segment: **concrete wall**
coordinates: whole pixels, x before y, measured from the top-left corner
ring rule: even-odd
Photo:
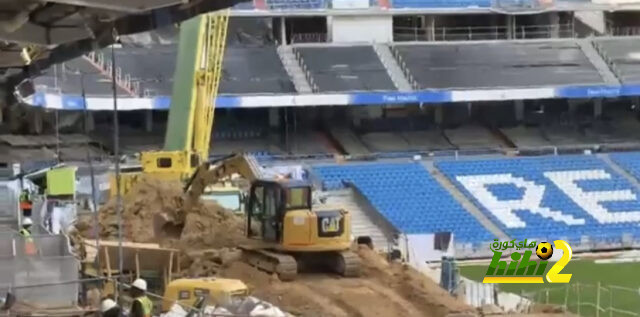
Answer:
[[[392,16],[369,16],[364,15],[360,16],[335,16],[328,18],[329,30],[331,38],[333,42],[379,42],[383,43],[392,41],[393,37]]]

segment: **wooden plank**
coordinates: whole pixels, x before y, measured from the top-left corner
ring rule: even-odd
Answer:
[[[170,255],[169,260],[168,275],[169,283],[172,279],[173,265],[174,252],[171,252]]]
[[[135,258],[136,279],[140,278],[140,266],[139,257],[139,253],[136,249]]]

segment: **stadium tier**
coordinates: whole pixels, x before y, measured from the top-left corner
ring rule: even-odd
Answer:
[[[394,8],[454,8],[477,7],[491,7],[492,3],[491,0],[425,0],[393,0],[392,4]]]
[[[246,48],[227,48],[224,59],[222,80],[220,84],[220,92],[227,94],[275,93],[294,93],[295,89],[278,56],[275,45],[268,47]]]
[[[415,80],[417,85],[422,89],[433,88],[525,87],[551,85],[590,84],[604,84],[603,80],[598,71],[590,62],[576,43],[571,41],[553,42],[513,43],[509,42],[479,43],[411,45],[394,45],[396,54],[406,65],[406,69]]]
[[[640,65],[638,61],[640,58],[640,45],[637,38],[617,38],[613,39],[604,39],[594,40],[594,45],[599,51],[603,58],[610,66],[613,71],[622,83],[636,83],[640,82]]]
[[[319,166],[314,167],[315,173],[321,178],[326,189],[335,189],[343,187],[345,182],[352,183],[369,201],[397,230],[406,233],[454,232],[457,241],[468,242],[491,241],[493,237],[475,218],[465,211],[459,203],[445,190],[436,182],[424,167],[416,163],[394,164],[337,165]]]
[[[311,76],[321,92],[358,91],[397,90],[387,71],[375,52],[372,46],[349,46],[347,47],[301,47],[294,49],[299,53]]]
[[[575,242],[586,236],[595,241],[611,243],[621,243],[624,235],[640,236],[640,202],[638,198],[638,189],[626,179],[612,170],[604,161],[594,156],[555,156],[547,157],[483,160],[445,161],[437,162],[436,166],[490,219],[512,238],[557,239],[560,232],[563,238]]]

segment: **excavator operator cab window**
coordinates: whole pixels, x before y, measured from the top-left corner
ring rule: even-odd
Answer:
[[[193,168],[194,168],[200,165],[200,160],[198,155],[194,153],[193,152],[190,156],[190,167]]]
[[[249,216],[249,229],[248,227],[250,237],[262,237],[262,222],[264,217],[263,213],[264,203],[264,186],[256,186],[252,188],[250,195],[249,202],[246,206],[248,212],[247,213]]]
[[[310,204],[311,200],[310,195],[311,195],[311,191],[310,187],[292,187],[287,189],[286,202],[286,210],[303,209],[310,209]]]
[[[172,159],[167,157],[163,157],[165,158],[158,158],[157,161],[157,167],[160,168],[171,168],[172,166]]]

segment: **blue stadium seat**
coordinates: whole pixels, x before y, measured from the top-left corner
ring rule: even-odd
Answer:
[[[416,163],[382,163],[374,164],[317,166],[313,168],[322,181],[325,189],[339,189],[344,187],[344,182],[351,182],[389,222],[402,232],[410,233],[454,232],[456,241],[465,242],[476,242],[491,241],[494,237],[472,216],[466,212],[458,202],[453,199],[447,191],[440,187],[424,167]]]
[[[624,233],[640,236],[640,194],[636,188],[625,179],[610,168],[605,162],[594,156],[554,156],[546,157],[459,161],[436,161],[436,167],[441,171],[494,222],[512,238],[525,239],[547,239],[551,240],[564,238],[575,242],[580,240],[582,236],[589,236],[592,240],[602,242],[620,242]],[[625,162],[636,177],[640,176],[640,154],[625,156],[613,156],[615,160]]]
[[[303,9],[301,10],[308,9],[321,9],[326,8],[327,4],[325,0],[266,0],[267,7],[271,10],[288,10]]]
[[[479,7],[486,8],[491,7],[491,0],[393,0],[393,8],[456,8],[475,7]]]
[[[631,153],[618,153],[610,154],[609,156],[613,161],[624,169],[629,173],[635,177],[635,178],[640,180],[640,152],[633,152]]]

